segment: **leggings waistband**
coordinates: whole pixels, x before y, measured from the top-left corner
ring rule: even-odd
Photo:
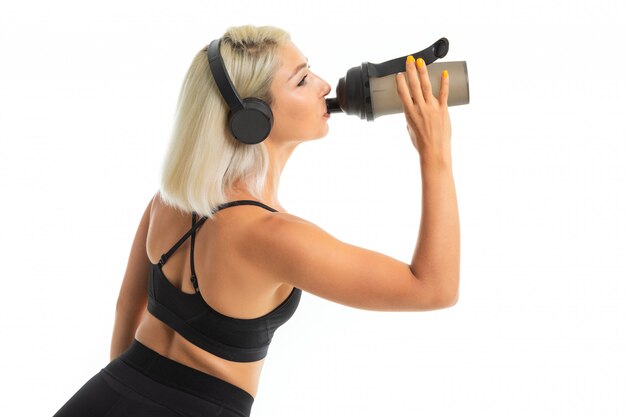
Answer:
[[[134,339],[132,345],[119,358],[125,363],[153,379],[163,384],[173,388],[185,391],[195,396],[203,398],[234,410],[245,416],[249,416],[254,399],[248,392],[237,386],[221,379],[165,357]]]

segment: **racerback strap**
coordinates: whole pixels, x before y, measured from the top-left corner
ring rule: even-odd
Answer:
[[[194,266],[193,256],[194,252],[195,232],[207,219],[205,215],[196,222],[197,213],[192,212],[192,228],[183,235],[169,251],[161,256],[158,265],[162,267],[169,258],[184,242],[191,235],[191,250],[190,263],[192,275],[191,280],[194,286],[195,291],[199,292]],[[253,200],[235,200],[237,201],[228,202],[220,205],[213,211],[214,213],[222,209],[234,206],[245,205],[255,205],[264,208],[273,212],[277,212],[279,211],[260,202]]]

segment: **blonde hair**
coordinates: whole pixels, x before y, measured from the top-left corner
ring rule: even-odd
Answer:
[[[162,166],[160,196],[164,203],[185,212],[193,211],[212,220],[214,208],[227,201],[225,191],[241,178],[245,186],[245,190],[261,201],[269,166],[269,156],[264,142],[252,145],[239,142],[228,129],[228,108],[219,91],[210,71],[206,47],[196,54],[182,84],[169,145]],[[278,48],[291,38],[289,33],[276,27],[246,25],[228,28],[222,37],[220,50],[226,69],[240,97],[258,97],[271,105],[273,101],[270,91],[270,85],[279,66]]]

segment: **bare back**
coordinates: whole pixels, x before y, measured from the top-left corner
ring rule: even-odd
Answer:
[[[207,219],[205,223],[196,233],[194,253],[194,264],[200,292],[208,305],[226,316],[245,319],[260,317],[273,310],[287,298],[293,289],[292,285],[278,283],[274,277],[264,276],[262,271],[242,255],[242,245],[251,244],[246,234],[251,228],[258,227],[263,219],[275,214],[257,206],[235,206],[219,211],[213,220]],[[135,335],[138,341],[166,357],[226,381],[243,389],[255,397],[257,390],[264,359],[253,362],[234,362],[216,356],[194,345],[145,310]],[[167,252],[192,225],[191,214],[184,214],[162,203],[159,198],[155,198],[152,207],[146,245],[147,255],[151,262],[156,264],[163,253]],[[193,294],[194,290],[190,277],[190,241],[186,240],[163,266],[163,272],[173,285],[186,293]],[[282,211],[280,206],[275,208]]]

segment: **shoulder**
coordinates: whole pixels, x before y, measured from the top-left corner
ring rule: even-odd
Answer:
[[[292,214],[284,212],[268,212],[267,214],[257,217],[253,223],[254,227],[251,231],[252,237],[263,240],[274,240],[279,237],[285,237],[292,234],[302,232],[308,229],[313,228],[321,230],[317,225],[307,220]]]
[[[314,223],[292,214],[282,212],[276,213],[269,212],[255,218],[241,232],[238,246],[242,249],[244,256],[259,267],[280,275],[287,274],[291,271],[290,265],[315,252],[316,248],[327,247],[334,238]]]

